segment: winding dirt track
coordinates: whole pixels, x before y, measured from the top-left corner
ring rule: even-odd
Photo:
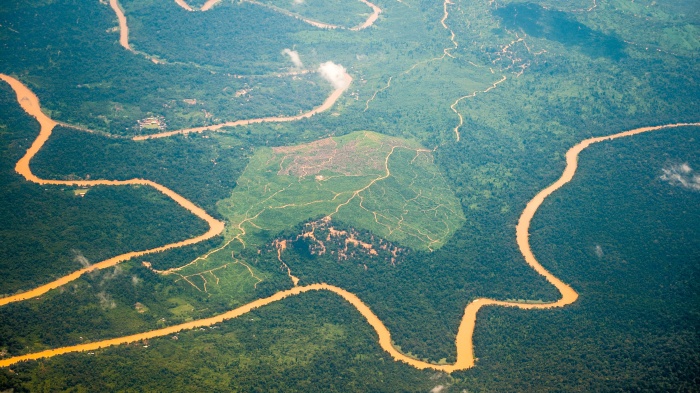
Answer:
[[[149,250],[129,252],[94,264],[63,277],[57,280],[29,291],[8,297],[0,298],[0,306],[11,303],[39,296],[76,279],[86,272],[107,268],[135,257],[193,244],[209,239],[223,232],[224,228],[224,223],[215,219],[205,211],[175,192],[153,181],[142,179],[134,179],[121,181],[111,180],[67,180],[48,180],[39,178],[32,173],[30,167],[30,161],[38,153],[50,136],[54,127],[59,124],[42,113],[37,96],[19,81],[7,75],[0,74],[0,79],[8,83],[16,92],[18,101],[22,108],[30,115],[37,119],[40,125],[40,133],[26,153],[16,164],[15,170],[28,181],[43,185],[62,185],[87,187],[101,185],[115,186],[124,185],[143,185],[152,187],[164,194],[183,207],[208,223],[210,229],[205,234],[179,242],[169,244]]]
[[[456,338],[457,361],[453,364],[439,365],[415,359],[401,353],[393,346],[390,332],[382,322],[360,298],[344,289],[324,283],[293,287],[266,298],[256,300],[226,313],[213,317],[128,336],[73,346],[64,347],[0,360],[0,367],[4,367],[23,361],[50,357],[71,352],[87,351],[169,335],[185,330],[213,325],[240,316],[258,308],[293,295],[311,291],[324,290],[330,291],[340,296],[351,304],[362,314],[377,333],[379,345],[395,359],[419,369],[433,369],[448,373],[473,367],[475,363],[472,339],[478,311],[483,307],[491,305],[529,309],[543,309],[566,306],[576,301],[578,295],[575,290],[545,269],[535,258],[529,245],[529,227],[534,214],[548,196],[571,180],[576,172],[579,153],[592,144],[666,128],[686,126],[700,126],[700,123],[681,123],[660,126],[640,128],[602,137],[589,138],[572,147],[566,154],[566,167],[561,177],[551,185],[538,193],[526,206],[516,227],[516,240],[527,264],[544,277],[559,290],[562,296],[557,302],[545,303],[510,302],[484,298],[479,298],[467,305]],[[14,78],[0,74],[0,78],[9,84],[16,91],[18,101],[23,109],[38,120],[41,126],[40,134],[16,166],[16,170],[29,181],[41,184],[86,186],[139,184],[153,187],[167,195],[184,207],[209,223],[210,230],[201,236],[150,250],[128,253],[99,263],[66,276],[54,282],[15,296],[0,299],[0,305],[36,297],[75,279],[85,272],[108,267],[136,256],[195,243],[212,237],[223,231],[224,225],[184,198],[159,184],[147,180],[137,179],[125,181],[98,180],[94,181],[65,181],[40,179],[31,173],[28,162],[41,149],[57,123],[41,112],[38,99],[29,89]]]

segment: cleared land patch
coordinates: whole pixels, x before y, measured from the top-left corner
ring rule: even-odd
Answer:
[[[219,211],[232,222],[228,235],[234,237],[244,233],[264,231],[276,233],[309,218],[321,215],[331,216],[359,228],[365,228],[383,237],[417,249],[438,249],[465,220],[459,203],[433,163],[432,152],[413,142],[369,132],[357,132],[338,138],[328,138],[298,146],[263,149],[253,157],[231,197],[219,203]]]
[[[359,229],[366,229],[383,238],[414,249],[433,250],[442,246],[462,224],[465,219],[459,202],[434,164],[432,152],[411,141],[364,131],[340,137],[327,138],[303,145],[261,149],[252,157],[248,166],[238,181],[238,185],[230,197],[218,203],[219,212],[229,220],[226,232],[227,245],[234,247],[253,245],[259,246],[280,232],[306,220],[321,217],[339,220]],[[199,259],[188,265],[171,271],[184,276],[221,265],[223,261],[217,254],[227,255],[229,252],[217,252]]]

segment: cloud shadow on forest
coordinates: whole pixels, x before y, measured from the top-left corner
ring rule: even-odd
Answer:
[[[624,51],[626,44],[617,37],[593,30],[585,25],[575,20],[568,14],[561,11],[544,8],[540,5],[529,3],[515,3],[498,8],[492,13],[503,21],[503,27],[509,30],[521,31],[528,35],[553,41],[558,42],[568,47],[576,47],[580,52],[592,57],[606,57],[616,61],[627,56]]]

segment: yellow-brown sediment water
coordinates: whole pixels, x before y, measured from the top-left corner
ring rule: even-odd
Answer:
[[[344,75],[345,82],[341,87],[335,89],[321,105],[307,112],[294,116],[269,117],[232,121],[209,126],[196,127],[192,128],[170,131],[160,133],[133,137],[133,140],[143,140],[154,139],[193,133],[199,133],[207,131],[215,131],[225,127],[234,127],[271,122],[275,123],[286,122],[290,122],[312,117],[317,114],[326,111],[331,108],[348,88],[352,82],[352,77],[346,73]]]
[[[58,348],[0,360],[0,367],[5,367],[22,361],[45,358],[71,352],[87,351],[169,335],[185,330],[213,325],[245,314],[253,310],[288,297],[310,291],[327,290],[340,296],[356,308],[377,333],[379,345],[395,359],[419,369],[433,369],[448,373],[473,367],[475,363],[473,344],[473,335],[478,311],[485,306],[500,306],[524,309],[546,309],[566,306],[576,301],[578,294],[574,289],[553,275],[539,263],[532,252],[529,242],[529,226],[536,212],[546,198],[571,180],[576,172],[579,153],[593,144],[662,129],[687,126],[700,126],[700,123],[679,123],[639,128],[606,136],[590,138],[580,142],[566,152],[566,167],[558,180],[538,193],[526,206],[516,226],[516,241],[527,264],[558,289],[561,295],[559,300],[548,303],[535,303],[504,301],[485,298],[478,298],[467,305],[456,336],[456,362],[452,364],[434,364],[410,357],[400,352],[393,346],[390,332],[383,323],[359,297],[339,287],[323,283],[295,287],[281,291],[269,297],[256,300],[228,312],[212,317],[137,334],[89,343]],[[15,169],[30,182],[46,185],[91,186],[102,185],[145,185],[150,186],[170,197],[183,207],[207,222],[211,229],[203,235],[149,250],[127,253],[95,264],[65,276],[53,282],[26,292],[0,299],[0,305],[33,298],[74,280],[86,272],[109,267],[138,256],[196,243],[210,238],[222,232],[225,225],[188,200],[165,187],[149,180],[135,179],[122,181],[104,180],[47,180],[36,177],[30,170],[29,163],[48,139],[57,123],[42,112],[37,97],[19,81],[1,73],[0,78],[11,86],[16,93],[19,104],[30,115],[37,119],[41,127],[39,135],[25,154],[17,163]]]
[[[212,217],[205,211],[177,193],[153,181],[142,179],[133,179],[120,181],[114,180],[53,180],[41,179],[32,173],[30,167],[30,161],[38,153],[50,136],[57,122],[42,113],[37,96],[18,80],[0,73],[0,78],[11,86],[17,95],[17,99],[22,109],[37,120],[40,125],[40,133],[25,154],[16,164],[15,170],[28,181],[43,185],[58,185],[87,187],[103,185],[110,186],[133,185],[143,185],[152,187],[174,200],[178,204],[209,224],[209,230],[202,235],[148,250],[125,253],[94,264],[31,290],[10,296],[0,298],[0,306],[10,303],[37,297],[51,290],[77,279],[84,273],[114,266],[124,261],[144,255],[193,244],[212,238],[223,232],[224,228],[224,223]]]

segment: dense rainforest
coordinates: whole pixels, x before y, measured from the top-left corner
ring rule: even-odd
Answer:
[[[404,354],[433,363],[455,362],[455,336],[466,305],[478,297],[548,303],[559,298],[558,291],[525,263],[515,241],[515,226],[528,200],[562,174],[566,150],[581,140],[645,126],[700,121],[698,10],[691,3],[666,0],[446,2],[409,0],[372,2],[383,10],[374,24],[363,30],[318,28],[303,19],[355,27],[373,12],[363,1],[224,1],[207,11],[187,11],[173,2],[120,0],[129,25],[131,51],[120,45],[117,17],[106,1],[27,1],[0,5],[0,72],[18,79],[38,95],[44,112],[60,123],[30,166],[38,177],[54,179],[148,179],[168,187],[227,224],[224,233],[204,242],[138,258],[82,277],[40,297],[0,307],[0,358],[138,333],[216,315],[293,287],[292,275],[303,285],[328,282],[358,295],[389,329],[394,346]],[[476,367],[450,374],[416,369],[392,359],[377,343],[377,335],[355,308],[330,292],[312,291],[277,302],[221,324],[98,351],[74,353],[0,368],[0,390],[36,391],[696,391],[700,372],[697,277],[700,245],[698,126],[661,130],[593,145],[582,153],[574,180],[550,196],[535,215],[529,235],[534,254],[543,266],[578,292],[579,300],[563,308],[538,311],[488,306],[479,312],[474,335]],[[0,265],[2,294],[26,290],[117,254],[154,247],[206,232],[206,224],[157,191],[144,187],[67,187],[33,185],[14,172],[14,166],[38,133],[38,124],[21,110],[10,87],[0,84]],[[342,180],[356,191],[355,209],[404,201],[405,207],[418,196],[427,197],[421,215],[454,198],[460,225],[433,251],[382,237],[370,224],[333,218],[329,225],[344,236],[331,236],[329,226],[317,230],[325,251],[307,233],[326,213],[277,214],[287,228],[239,234],[256,216],[245,209],[258,203],[270,209],[273,200],[235,199],[257,186],[266,192],[278,169],[250,170],[261,151],[287,151],[368,130],[430,152],[428,170],[402,177],[388,154],[370,186]],[[164,131],[270,116],[293,116],[319,106],[335,88],[319,67],[330,60],[354,79],[330,110],[293,122],[269,122],[143,141],[130,138],[162,130],[139,126],[139,119],[162,119]],[[329,172],[320,171],[303,193],[320,196]],[[427,172],[446,187],[416,185]],[[350,157],[368,163],[376,156]],[[242,222],[229,212],[244,211]],[[401,208],[391,209],[402,223]]]
[[[215,327],[152,340],[139,344],[100,351],[94,355],[77,354],[16,366],[13,374],[4,373],[7,386],[33,390],[46,388],[60,390],[81,386],[91,390],[148,390],[162,385],[174,390],[203,389],[214,391],[297,391],[306,390],[351,391],[424,391],[440,385],[460,391],[572,391],[669,390],[693,391],[697,381],[697,320],[698,230],[699,209],[698,191],[663,177],[665,171],[684,164],[691,168],[700,167],[697,156],[697,126],[632,137],[595,146],[582,155],[580,172],[572,183],[554,195],[534,220],[532,235],[535,252],[547,267],[574,286],[582,295],[576,304],[560,310],[526,311],[495,307],[483,309],[475,336],[477,367],[447,376],[436,372],[420,371],[390,360],[376,344],[376,336],[353,308],[332,294],[320,292],[300,295]],[[294,254],[308,253],[308,244],[300,243],[284,260],[310,280],[315,266],[326,267],[313,274],[338,273],[336,281],[362,281],[361,287],[387,283],[378,273],[392,265],[384,253],[373,260],[360,257],[341,261],[318,258],[296,261]],[[430,289],[407,285],[397,289],[405,295]],[[394,271],[411,262],[412,255],[405,255]],[[299,228],[280,235],[293,239],[303,228]],[[416,327],[432,329],[410,322],[397,332]],[[425,317],[422,309],[412,314],[416,322]],[[358,262],[369,264],[369,271],[357,266]],[[128,377],[118,370],[129,369]]]
[[[0,221],[3,241],[0,250],[0,262],[3,275],[0,291],[5,295],[30,288],[90,264],[127,251],[146,249],[184,239],[206,231],[206,224],[157,191],[143,187],[99,187],[91,189],[80,189],[75,187],[43,186],[28,183],[14,171],[14,165],[38,133],[38,127],[18,108],[15,96],[7,86],[2,86],[0,105],[3,115],[0,127],[0,141],[2,152],[0,164],[0,199]]]

